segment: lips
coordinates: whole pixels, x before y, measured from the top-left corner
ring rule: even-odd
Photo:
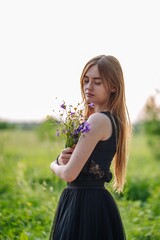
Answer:
[[[88,97],[91,97],[95,95],[91,93],[86,93],[84,94]]]

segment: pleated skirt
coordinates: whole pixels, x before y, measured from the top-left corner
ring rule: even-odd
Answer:
[[[53,222],[50,235],[50,240],[126,240],[125,232],[120,214],[116,203],[114,199],[107,189],[104,188],[104,183],[92,186],[79,186],[70,184],[69,186],[64,189],[61,195]]]

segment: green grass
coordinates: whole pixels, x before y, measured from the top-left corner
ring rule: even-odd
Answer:
[[[58,141],[53,138],[53,142],[47,140],[43,141],[39,139],[35,131],[13,130],[0,131],[0,170],[1,168],[0,180],[0,240],[12,240],[16,239],[25,240],[48,240],[51,226],[60,193],[66,184],[50,172],[49,166],[51,161],[54,160],[64,145],[60,140]],[[131,142],[129,159],[127,169],[127,182],[124,193],[120,197],[113,193],[115,197],[121,213],[128,240],[160,240],[160,210],[159,206],[160,192],[160,161],[155,160],[148,146],[144,135],[140,135],[134,135]]]

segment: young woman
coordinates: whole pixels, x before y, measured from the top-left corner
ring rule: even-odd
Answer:
[[[129,132],[130,122],[125,99],[125,90],[123,74],[121,66],[118,60],[112,56],[101,55],[90,60],[83,69],[80,81],[81,85],[82,98],[86,104],[85,117],[90,125],[90,130],[79,137],[78,142],[74,148],[68,148],[64,149],[58,158],[58,160],[51,163],[50,168],[55,174],[67,182],[67,186],[64,190],[60,198],[58,206],[50,236],[51,240],[122,240],[126,239],[122,221],[115,201],[110,193],[105,187],[105,182],[110,182],[112,178],[112,174],[110,168],[113,161],[113,189],[118,192],[122,192],[124,187],[126,170],[127,147],[127,143]],[[89,108],[90,103],[94,103],[94,108]]]

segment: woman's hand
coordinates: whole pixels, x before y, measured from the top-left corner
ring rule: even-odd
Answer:
[[[74,149],[74,147],[70,148],[65,148],[58,157],[58,164],[61,165],[66,165],[69,161]]]

